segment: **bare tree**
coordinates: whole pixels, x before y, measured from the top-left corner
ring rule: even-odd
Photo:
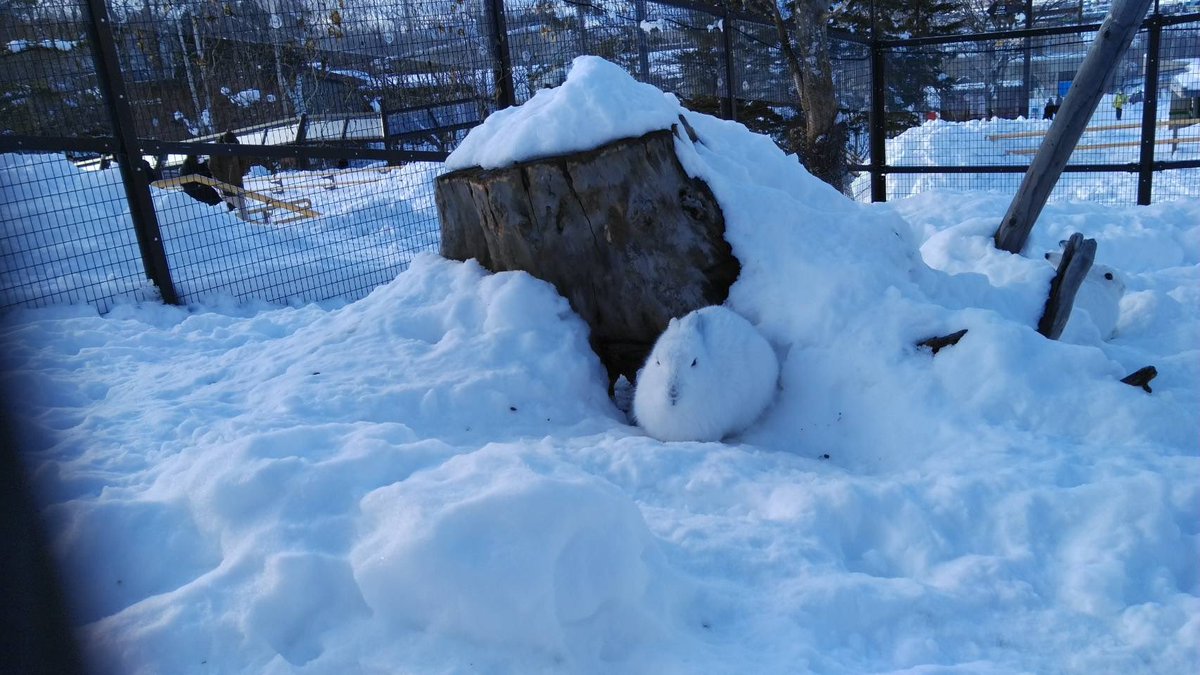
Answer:
[[[827,0],[793,0],[781,6],[774,0],[744,0],[747,10],[768,16],[775,26],[783,56],[799,99],[803,124],[795,147],[810,173],[839,190],[843,190],[847,176],[845,152],[846,129],[838,120],[838,107],[829,54],[829,41],[827,29],[831,7]]]

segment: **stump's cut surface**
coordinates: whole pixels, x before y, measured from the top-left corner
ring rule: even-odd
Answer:
[[[456,260],[474,259],[491,271],[523,270],[556,286],[591,328],[592,343],[613,379],[623,373],[631,380],[668,320],[703,306],[723,303],[741,268],[724,238],[725,222],[720,208],[705,182],[687,176],[675,155],[673,132],[665,129],[634,139],[619,140],[590,151],[530,161],[499,169],[467,169],[445,174],[437,179],[436,200],[441,222],[441,255]]]

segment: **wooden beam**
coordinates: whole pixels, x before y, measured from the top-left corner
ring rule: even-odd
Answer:
[[[1112,7],[1083,61],[1041,146],[1026,172],[1015,197],[994,236],[996,248],[1013,253],[1021,252],[1037,219],[1104,93],[1103,88],[1124,54],[1137,31],[1152,0],[1114,0]]]
[[[1084,151],[1115,148],[1120,147],[1133,147],[1142,145],[1140,141],[1130,141],[1126,142],[1118,142],[1095,144],[1080,145],[1075,147],[1074,151]],[[1177,139],[1158,139],[1154,141],[1155,145],[1174,145],[1200,142],[1200,137],[1186,137]],[[1037,148],[1030,148],[1026,149],[1017,149],[1005,151],[1007,155],[1032,155],[1038,152]]]
[[[1026,131],[987,135],[987,140],[993,141],[1039,137],[1045,136],[1048,132],[1044,130]],[[1141,128],[1141,122],[1086,127],[1082,133]],[[1183,119],[1161,120],[1157,121],[1156,126],[1163,127],[1185,127],[1200,123],[1200,117]]]
[[[178,188],[187,183],[196,183],[210,186],[226,192],[249,198],[276,208],[281,209],[297,214],[297,217],[276,223],[288,222],[305,217],[312,218],[321,217],[320,213],[312,209],[311,200],[305,198],[291,202],[280,200],[258,192],[249,190],[205,176],[194,174],[189,174],[179,177],[155,181],[152,186],[163,189]]]
[[[1084,238],[1082,234],[1074,233],[1066,244],[1056,273],[1051,283],[1049,295],[1037,328],[1038,332],[1051,339],[1057,340],[1061,335],[1069,318],[1077,292],[1093,263],[1096,250],[1096,240]]]

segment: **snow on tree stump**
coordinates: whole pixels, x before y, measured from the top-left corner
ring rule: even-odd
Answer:
[[[633,139],[618,140],[591,150],[529,161],[498,169],[469,168],[438,177],[435,197],[441,222],[441,255],[452,260],[474,259],[491,271],[523,270],[554,285],[590,327],[592,345],[614,381],[622,373],[631,381],[668,321],[703,306],[723,303],[741,268],[724,237],[725,225],[722,210],[704,181],[688,177],[675,155],[673,130],[661,130]]]

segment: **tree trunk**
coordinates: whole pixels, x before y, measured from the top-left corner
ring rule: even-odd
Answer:
[[[211,96],[208,69],[209,65],[204,51],[199,22],[193,12],[190,16],[192,27],[197,61],[200,68],[200,76],[201,90],[203,94],[203,101],[205,108],[198,113],[197,125],[201,129],[211,133],[213,128],[212,111],[212,100]]]
[[[810,172],[839,190],[843,191],[846,174],[844,153],[845,141],[844,129],[838,123],[838,106],[829,57],[829,46],[827,28],[829,3],[816,0],[808,0],[797,4],[796,27],[798,51],[806,70],[804,78],[805,89],[800,96],[805,120],[805,137],[801,155],[806,157]]]
[[[668,321],[700,307],[723,302],[741,267],[724,238],[724,219],[719,206],[705,182],[687,176],[675,155],[673,133],[664,129],[636,139],[620,140],[592,150],[490,170],[466,168],[437,178],[436,200],[441,222],[441,254],[449,259],[475,259],[490,271],[523,270],[553,284],[591,328],[591,341],[613,381],[622,373],[632,382],[638,368]]]
[[[193,63],[188,53],[188,47],[183,26],[183,17],[181,16],[175,20],[178,38],[180,45],[186,80],[195,115],[198,120],[201,116],[202,110],[195,77],[193,70]]]
[[[804,125],[802,135],[796,139],[796,150],[810,173],[839,190],[844,191],[847,174],[845,152],[845,129],[838,121],[838,104],[832,76],[827,28],[829,4],[820,0],[798,0],[791,20],[791,32],[775,0],[746,0],[749,8],[766,14],[774,23],[783,55],[791,76],[793,86],[799,98]]]

